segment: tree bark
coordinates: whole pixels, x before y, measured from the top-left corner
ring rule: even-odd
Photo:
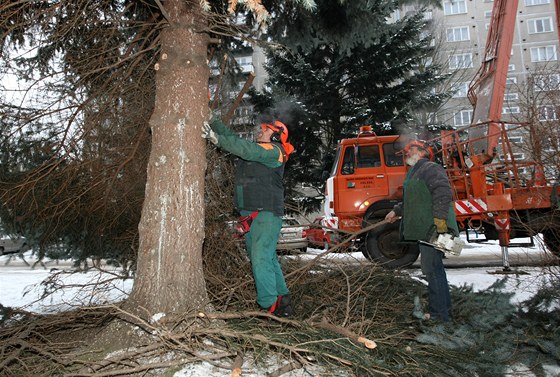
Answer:
[[[201,124],[208,119],[208,86],[209,70],[207,62],[208,35],[196,31],[204,20],[200,12],[199,1],[167,0],[164,4],[169,25],[161,34],[161,50],[159,60],[156,66],[156,85],[155,108],[150,120],[152,135],[152,147],[148,164],[145,200],[139,227],[140,242],[136,278],[127,305],[128,309],[140,311],[150,315],[157,313],[175,313],[203,308],[208,302],[202,262],[202,246],[204,238],[204,173],[206,165],[205,142],[201,135]]]

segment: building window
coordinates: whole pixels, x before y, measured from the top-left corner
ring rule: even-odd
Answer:
[[[551,46],[534,47],[530,49],[531,59],[532,62],[538,62],[553,61],[557,60],[556,46],[553,45]]]
[[[520,109],[519,106],[507,106],[502,108],[502,114],[516,114],[520,113]]]
[[[435,45],[435,40],[430,33],[426,31],[422,31],[420,34],[420,36],[421,40],[426,41],[424,40],[429,40],[429,46],[434,47]]]
[[[464,41],[470,40],[469,26],[464,26],[462,27],[458,27],[448,28],[447,31],[447,42],[451,42]]]
[[[252,115],[252,106],[239,106],[239,107],[235,109],[235,115],[239,117],[247,117],[251,115]]]
[[[542,141],[542,147],[544,151],[549,152],[554,152],[558,151],[558,144],[555,138],[547,138]]]
[[[557,120],[558,118],[558,114],[557,110],[554,106],[550,105],[546,105],[548,106],[543,106],[539,108],[539,120],[544,121]]]
[[[491,18],[492,14],[492,10],[488,10],[490,11],[485,11],[484,13],[484,17],[487,18]]]
[[[236,61],[240,67],[243,71],[244,72],[249,72],[253,71],[252,57],[250,56],[246,57],[239,57],[235,58]]]
[[[471,68],[473,67],[472,54],[473,53],[465,53],[461,54],[457,54],[451,55],[449,57],[449,69],[456,69]]]
[[[469,82],[459,82],[454,85],[453,90],[453,97],[456,98],[460,98],[467,97],[469,86]]]
[[[428,21],[433,19],[433,11],[431,10],[427,10],[423,12],[423,20]]]
[[[508,72],[516,71],[515,70],[515,65],[513,64],[509,64],[508,67]]]
[[[455,0],[453,1],[444,1],[444,15],[449,15],[462,14],[467,13],[467,9],[466,2],[465,0]]]
[[[552,32],[553,30],[553,25],[552,18],[549,17],[545,18],[531,19],[527,21],[528,30],[529,34],[542,33]]]
[[[525,0],[525,5],[528,6],[540,5],[545,4],[549,4],[550,2],[550,0]]]
[[[511,161],[511,158],[512,156],[513,160],[525,160],[524,153],[513,153],[513,155],[512,153],[510,158],[510,156],[509,154],[504,156],[503,154],[500,154],[500,159],[503,161]]]
[[[508,139],[510,143],[518,144],[522,143],[523,137],[519,136],[515,136],[513,137],[509,137]],[[498,141],[499,143],[503,143],[503,139],[500,137]]]
[[[560,90],[560,74],[549,74],[545,75],[538,75],[534,76],[534,91],[543,91]]]
[[[522,126],[522,125],[515,123],[505,123],[505,129],[508,130],[517,130],[521,128]]]
[[[516,84],[517,82],[517,78],[515,77],[507,77],[506,80],[506,85]]]
[[[520,98],[519,97],[518,93],[506,93],[504,96],[504,101],[516,101]]]
[[[425,113],[427,123],[430,124],[436,124],[437,122],[437,113],[435,112],[429,112]]]
[[[473,111],[471,110],[463,110],[454,114],[454,125],[457,126],[461,126],[470,125]]]

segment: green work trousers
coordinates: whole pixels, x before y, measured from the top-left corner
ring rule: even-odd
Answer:
[[[276,246],[282,224],[282,219],[271,212],[265,211],[260,211],[257,217],[253,220],[249,232],[245,234],[246,249],[251,262],[253,275],[255,281],[257,294],[257,302],[261,307],[266,309],[273,305],[279,295],[285,295],[289,293],[285,280],[276,252]],[[242,216],[250,214],[250,211],[241,211]]]

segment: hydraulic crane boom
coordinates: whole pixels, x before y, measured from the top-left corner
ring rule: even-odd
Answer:
[[[487,130],[480,127],[472,129],[469,134],[472,151],[478,157],[476,162],[483,164],[491,160],[496,153],[495,149],[500,137],[500,128],[497,122],[501,119],[504,97],[517,13],[519,2],[514,0],[495,0],[493,8],[486,46],[481,66],[471,84],[468,96],[474,108],[471,124],[477,124],[485,122],[490,122]],[[560,38],[560,0],[554,0],[555,4],[558,33]]]
[[[492,13],[485,50],[481,64],[470,86],[468,96],[474,108],[471,125],[461,130],[442,132],[442,150],[449,177],[454,189],[455,207],[458,221],[473,224],[477,221],[485,230],[485,236],[498,238],[504,254],[504,265],[507,265],[507,250],[512,235],[521,234],[525,228],[530,236],[542,232],[546,244],[556,252],[560,252],[554,245],[560,238],[560,220],[556,214],[558,205],[558,186],[547,183],[538,145],[534,145],[533,158],[517,161],[514,157],[514,152],[509,140],[506,124],[501,118],[508,71],[519,4],[518,0],[494,0]],[[558,33],[560,38],[560,0],[554,0]],[[530,132],[535,132],[535,124],[520,124],[518,128],[527,127]],[[520,176],[520,169],[533,173],[531,178]],[[458,132],[468,132],[468,141],[464,141]]]
[[[487,135],[479,134],[486,131],[482,128],[475,128],[470,132],[471,146],[475,155],[482,155],[480,163],[484,163],[493,158],[500,133],[495,124],[501,117],[508,69],[513,39],[518,1],[506,0],[495,0],[491,18],[486,46],[481,66],[471,84],[468,96],[474,108],[472,123],[476,124],[489,121]]]

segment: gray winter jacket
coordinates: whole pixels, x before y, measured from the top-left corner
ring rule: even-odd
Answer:
[[[428,241],[435,229],[434,218],[446,219],[448,228],[459,235],[454,208],[451,187],[444,168],[440,165],[424,158],[419,160],[408,172],[404,182],[403,201],[397,205],[393,209],[397,215],[403,217],[401,224],[401,236],[403,240],[421,240]]]

